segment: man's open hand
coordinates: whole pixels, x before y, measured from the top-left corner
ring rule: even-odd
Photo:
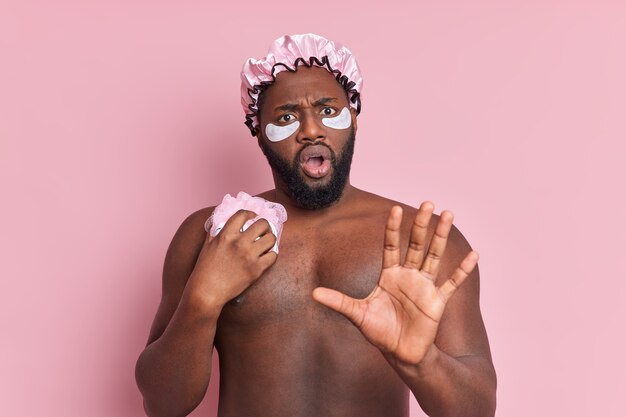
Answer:
[[[449,279],[438,288],[435,283],[453,220],[452,212],[443,210],[426,254],[426,241],[428,226],[435,206],[427,201],[421,204],[412,226],[409,245],[404,263],[401,265],[400,242],[400,228],[402,221],[402,208],[398,206],[392,207],[387,222],[384,240],[383,259],[383,266],[378,283],[373,291],[365,299],[355,299],[335,290],[319,287],[313,291],[313,298],[322,304],[344,315],[357,326],[367,340],[380,349],[384,353],[391,353],[398,360],[408,364],[417,364],[422,361],[434,341],[446,303],[475,267],[478,260],[478,252],[470,251]]]

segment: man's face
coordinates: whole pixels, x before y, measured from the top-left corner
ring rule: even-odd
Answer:
[[[284,71],[278,74],[276,82],[264,91],[262,107],[259,117],[260,127],[258,138],[259,144],[274,172],[287,188],[290,195],[299,206],[308,209],[317,209],[327,207],[339,199],[348,180],[354,147],[356,128],[356,115],[354,110],[350,108],[346,93],[331,73],[320,67],[301,67],[294,73]]]

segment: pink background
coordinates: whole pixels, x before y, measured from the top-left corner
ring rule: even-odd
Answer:
[[[364,6],[362,1],[288,3],[277,1],[248,2],[228,1],[215,6],[207,2],[38,2],[17,0],[0,5],[0,174],[1,184],[0,376],[0,414],[15,416],[142,416],[141,397],[134,380],[134,364],[145,344],[160,297],[162,264],[167,247],[180,222],[194,210],[216,204],[226,192],[260,192],[273,187],[269,168],[244,125],[239,100],[239,71],[246,57],[264,55],[271,41],[286,33],[316,32],[345,44],[357,55],[365,80],[352,180],[355,186],[417,206],[426,198],[455,213],[455,223],[481,255],[481,305],[498,375],[498,416],[623,416],[626,385],[624,353],[626,200],[625,189],[626,6],[620,1],[444,2],[383,1],[380,6]],[[204,402],[192,416],[214,416],[217,381],[215,376]],[[414,401],[412,416],[423,415]]]

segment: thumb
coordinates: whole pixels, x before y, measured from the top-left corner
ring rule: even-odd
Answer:
[[[206,243],[210,243],[214,238],[215,237],[211,235],[211,229],[213,225],[213,218],[211,215],[206,221],[204,225],[204,229],[206,233]]]
[[[340,292],[332,289],[322,287],[318,287],[313,290],[312,297],[314,300],[325,306],[342,314],[358,327],[363,323],[363,311],[360,306],[359,301]]]
[[[211,235],[211,225],[209,225],[205,227],[206,236],[205,237],[205,241],[206,243],[210,243],[214,238],[215,237]]]

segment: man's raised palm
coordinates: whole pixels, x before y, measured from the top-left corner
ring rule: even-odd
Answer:
[[[385,234],[383,253],[383,266],[378,283],[374,290],[364,299],[354,299],[335,290],[321,287],[314,289],[313,296],[315,300],[342,314],[354,323],[368,340],[382,351],[393,355],[397,360],[410,364],[417,364],[422,360],[435,340],[439,323],[447,301],[475,267],[479,258],[477,252],[471,251],[463,260],[450,278],[439,287],[434,284],[452,224],[453,214],[448,211],[442,212],[430,245],[426,246],[426,235],[434,207],[431,202],[423,202],[419,209],[412,227],[409,245],[404,264],[400,262],[400,228],[402,220],[402,208],[398,206],[393,207],[388,218]]]

